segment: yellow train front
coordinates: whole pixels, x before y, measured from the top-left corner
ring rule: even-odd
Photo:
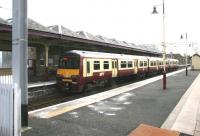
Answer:
[[[79,92],[83,89],[82,87],[82,83],[81,81],[82,77],[80,76],[82,72],[80,66],[82,65],[80,59],[81,61],[80,55],[73,53],[67,53],[60,57],[58,68],[57,71],[57,84],[60,88],[65,89],[70,89],[70,91],[74,91]]]

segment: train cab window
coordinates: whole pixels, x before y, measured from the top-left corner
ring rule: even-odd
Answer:
[[[75,54],[68,54],[68,55],[61,57],[59,61],[59,68],[66,69],[79,69],[80,61],[80,57],[78,56],[73,55]]]
[[[147,61],[144,61],[144,67],[147,66]]]
[[[109,61],[104,61],[104,69],[109,69]]]
[[[143,67],[143,61],[140,61],[139,65],[140,63],[140,67]]]
[[[100,70],[100,61],[94,61],[94,70]]]
[[[131,67],[133,67],[133,62],[132,61],[128,61],[128,65],[129,69]]]
[[[87,73],[90,73],[90,61],[87,61]]]
[[[126,61],[121,61],[121,68],[126,68]]]

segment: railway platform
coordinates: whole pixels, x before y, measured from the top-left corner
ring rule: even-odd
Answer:
[[[106,135],[115,136],[124,136],[128,135],[141,124],[147,124],[155,127],[173,130],[183,133],[185,136],[189,136],[193,135],[198,136],[199,132],[199,122],[197,121],[200,116],[199,111],[200,93],[198,90],[200,79],[199,71],[189,71],[188,76],[185,76],[185,70],[183,69],[167,74],[167,89],[162,91],[162,76],[158,76],[141,81],[121,87],[71,101],[29,112],[29,125],[32,129],[29,130],[22,133],[22,136],[69,136],[108,136]]]

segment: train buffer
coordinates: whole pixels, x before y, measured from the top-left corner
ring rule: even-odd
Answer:
[[[117,88],[75,100],[29,112],[29,126],[33,128],[22,133],[22,136],[35,136],[33,135],[41,136],[45,135],[52,136],[80,136],[85,135],[108,136],[126,136],[130,134],[143,122],[143,128],[151,128],[152,130],[167,134],[172,132],[173,136],[179,135],[182,136],[199,136],[200,128],[199,122],[200,114],[199,110],[200,96],[200,76],[198,71],[190,71],[190,74],[186,78],[184,69],[167,74],[167,81],[168,85],[166,90],[162,90],[162,76],[158,76]],[[141,135],[132,135],[135,136],[143,136]],[[160,134],[159,136],[166,136]],[[144,135],[148,136],[152,135]],[[165,135],[168,136],[172,135]]]

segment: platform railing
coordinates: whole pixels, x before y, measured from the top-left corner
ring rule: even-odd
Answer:
[[[17,88],[12,83],[12,76],[10,75],[0,75],[0,136],[20,136],[21,134],[21,124],[20,120],[21,116],[20,114],[21,109],[20,104],[21,104],[20,91],[19,89],[14,89]]]

